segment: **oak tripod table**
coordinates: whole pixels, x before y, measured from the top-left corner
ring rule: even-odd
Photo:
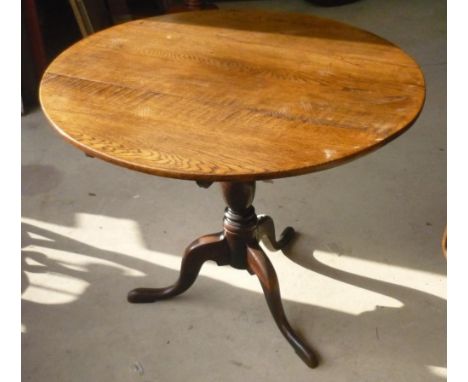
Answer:
[[[201,237],[188,246],[183,257],[178,281],[167,289],[139,288],[128,293],[128,302],[149,303],[175,296],[187,290],[194,282],[203,263],[207,260],[245,270],[258,276],[271,312],[280,330],[297,353],[308,366],[315,367],[318,359],[312,350],[289,325],[283,309],[275,270],[260,245],[260,240],[274,249],[282,249],[294,236],[294,229],[288,226],[277,240],[271,217],[257,215],[252,205],[256,181],[306,174],[342,164],[380,147],[406,130],[417,118],[424,102],[425,84],[420,68],[411,58],[395,45],[373,34],[342,23],[307,15],[249,10],[220,10],[175,14],[128,22],[97,33],[75,44],[56,58],[45,72],[40,87],[41,104],[48,119],[61,135],[88,154],[121,166],[154,175],[195,181],[205,187],[219,181],[227,205],[222,232]]]

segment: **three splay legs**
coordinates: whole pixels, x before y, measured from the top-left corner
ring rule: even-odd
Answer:
[[[204,262],[210,260],[214,261],[219,265],[228,265],[240,269],[244,269],[258,277],[271,313],[279,329],[300,357],[309,367],[314,368],[318,364],[316,356],[309,346],[297,335],[288,322],[282,305],[277,275],[269,259],[259,245],[260,240],[270,249],[277,250],[282,248],[289,243],[296,233],[292,227],[287,227],[276,241],[273,219],[267,216],[257,217],[254,209],[251,205],[255,189],[255,183],[249,183],[222,183],[223,194],[228,206],[225,211],[223,232],[204,236],[194,241],[186,250],[182,261],[179,278],[174,285],[164,288],[138,288],[129,292],[128,301],[132,303],[148,303],[176,296],[187,290],[195,281]],[[268,241],[262,241],[266,237]]]

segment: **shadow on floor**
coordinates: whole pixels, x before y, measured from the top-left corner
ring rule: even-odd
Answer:
[[[106,376],[101,380],[118,381],[141,380],[142,370],[148,380],[182,380],[192,375],[192,380],[212,380],[221,371],[237,370],[226,381],[243,379],[250,381],[265,379],[272,364],[270,380],[290,379],[300,381],[315,375],[322,381],[388,381],[392,380],[437,381],[444,380],[430,372],[428,365],[445,367],[445,328],[446,304],[444,300],[423,292],[337,270],[319,262],[311,255],[302,256],[290,251],[290,259],[314,272],[348,284],[396,298],[405,305],[400,308],[381,308],[357,316],[315,306],[284,300],[284,306],[292,325],[320,352],[323,361],[318,369],[310,371],[296,357],[273,323],[262,294],[238,289],[224,283],[201,276],[191,290],[173,300],[149,305],[130,305],[125,300],[127,291],[137,286],[165,286],[177,277],[176,272],[133,257],[97,248],[30,224],[22,224],[23,293],[30,285],[28,273],[44,273],[82,280],[88,286],[71,302],[52,305],[23,300],[22,320],[26,329],[23,335],[23,376],[34,376],[35,381],[96,381],[98,376]],[[41,248],[88,256],[122,266],[90,263],[84,268],[53,260],[41,252]],[[123,267],[142,272],[144,277],[129,276]],[[193,370],[205,370],[198,378],[193,379]],[[174,369],[182,360],[186,366]]]
[[[374,156],[371,160],[361,159],[357,165],[349,165],[344,169],[338,168],[322,173],[276,181],[274,185],[259,182],[255,205],[259,213],[272,211],[274,219],[284,224],[292,223],[301,230],[312,232],[326,240],[315,244],[323,249],[329,244],[341,246],[347,254],[357,258],[367,259],[438,274],[445,274],[445,262],[439,245],[445,224],[440,209],[431,204],[432,200],[420,192],[422,182],[411,182],[412,173],[401,169],[387,170],[388,176],[383,179],[377,176],[382,170],[383,162]],[[49,221],[60,225],[74,227],[77,213],[99,215],[138,222],[147,249],[169,253],[180,253],[191,238],[210,232],[219,232],[224,205],[216,184],[209,189],[198,189],[194,182],[152,177],[85,157],[82,153],[65,145],[59,139],[57,147],[72,157],[73,169],[63,172],[59,166],[22,165],[23,213],[30,218]],[[75,170],[86,175],[77,182],[73,174]],[[368,176],[364,182],[359,177],[364,166]],[[392,172],[398,173],[399,181],[394,183]],[[398,185],[405,181],[404,193]],[[108,182],[115,177],[119,182]],[[195,217],[191,222],[186,217]],[[336,183],[343,184],[338,189]]]

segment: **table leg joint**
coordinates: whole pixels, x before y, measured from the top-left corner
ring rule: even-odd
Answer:
[[[210,260],[214,261],[219,265],[229,265],[238,269],[246,269],[249,273],[258,277],[271,313],[277,325],[281,332],[303,361],[312,368],[318,365],[317,357],[312,350],[297,334],[291,327],[286,317],[282,304],[278,280],[272,264],[261,248],[259,243],[266,235],[270,247],[276,250],[282,248],[292,240],[295,232],[291,227],[287,227],[277,241],[272,217],[264,215],[258,218],[252,205],[255,189],[255,182],[241,183],[233,183],[223,182],[222,187],[224,197],[228,206],[225,211],[223,223],[223,232],[200,237],[188,246],[182,260],[179,278],[173,285],[165,288],[137,288],[128,293],[128,301],[134,303],[148,303],[173,297],[185,292],[195,281],[204,262]]]

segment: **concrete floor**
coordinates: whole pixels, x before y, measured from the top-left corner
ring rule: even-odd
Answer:
[[[261,7],[313,13],[341,20],[368,29],[400,45],[421,64],[427,80],[427,102],[418,122],[404,135],[378,151],[349,164],[324,172],[258,184],[256,210],[274,216],[278,229],[292,223],[301,234],[285,256],[280,252],[270,254],[280,280],[286,311],[293,326],[320,352],[322,364],[312,371],[300,361],[274,325],[257,280],[244,272],[207,263],[194,287],[180,298],[150,305],[129,305],[125,299],[127,291],[138,286],[166,286],[176,279],[182,250],[196,236],[220,230],[223,205],[218,188],[200,189],[194,183],[148,176],[85,157],[51,130],[39,109],[22,118],[22,298],[23,380],[36,382],[223,381],[393,381],[425,382],[446,380],[446,263],[439,246],[446,219],[446,13],[445,1],[365,0],[343,7],[319,8],[300,0],[221,3],[221,7]]]

